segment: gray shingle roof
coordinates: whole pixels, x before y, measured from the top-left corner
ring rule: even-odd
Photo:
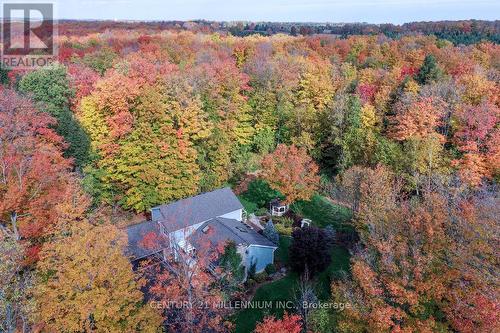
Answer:
[[[177,201],[167,204],[155,207],[151,210],[159,209],[160,213],[158,220],[165,228],[166,232],[170,232],[201,223],[234,211],[243,208],[239,200],[230,188],[227,187]]]
[[[253,229],[239,221],[232,219],[223,218],[219,217],[206,222],[194,232],[189,241],[196,247],[205,246],[216,246],[222,242],[230,241],[234,241],[237,245],[242,244],[249,246],[252,245],[266,246],[276,248],[276,245]]]
[[[126,255],[130,256],[133,260],[143,258],[160,251],[166,244],[160,236],[159,225],[155,222],[148,221],[127,227],[128,245],[126,251]]]

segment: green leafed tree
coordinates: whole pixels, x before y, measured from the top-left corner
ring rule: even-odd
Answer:
[[[73,95],[73,92],[70,87],[65,66],[56,64],[49,67],[45,67],[36,71],[27,74],[19,81],[19,90],[23,93],[31,96],[35,102],[40,103],[40,109],[50,114],[57,119],[57,124],[55,128],[58,134],[62,136],[68,145],[65,151],[65,156],[73,158],[76,166],[83,166],[89,161],[89,139],[78,121],[74,116],[70,109],[70,100]]]
[[[233,242],[229,242],[224,246],[224,251],[221,255],[219,259],[219,266],[222,272],[221,276],[222,276],[221,280],[219,281],[223,290],[230,293],[236,290],[243,281],[245,277],[245,270],[242,264],[242,259],[241,255],[237,251],[237,245]]]

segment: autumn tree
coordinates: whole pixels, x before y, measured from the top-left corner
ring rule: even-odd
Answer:
[[[492,332],[498,330],[500,325],[497,319],[499,291],[498,287],[498,278],[495,273],[496,269],[496,260],[495,250],[500,231],[500,226],[498,222],[499,206],[498,190],[494,187],[484,187],[479,189],[472,195],[467,195],[456,188],[452,187],[445,191],[447,197],[452,200],[452,213],[453,223],[449,224],[447,230],[450,264],[454,273],[449,292],[447,294],[447,303],[444,310],[450,323],[454,330],[467,333],[478,332]]]
[[[54,119],[47,114],[38,111],[28,99],[19,96],[11,90],[4,90],[0,95],[0,163],[2,171],[0,178],[0,227],[5,235],[16,240],[23,238],[32,239],[42,237],[47,227],[55,221],[55,205],[63,200],[68,177],[69,161],[62,157],[62,139],[50,128],[54,123]]]
[[[298,148],[294,145],[288,146],[280,144],[273,153],[266,155],[262,161],[262,177],[268,182],[271,187],[284,195],[287,203],[292,203],[298,200],[310,200],[319,183],[318,167],[314,161],[308,155],[305,148]]]
[[[197,145],[198,155],[198,163],[202,171],[200,183],[201,189],[205,191],[220,187],[233,176],[235,172],[234,168],[235,160],[242,155],[237,153],[242,147],[251,144],[255,131],[252,125],[251,109],[247,102],[245,94],[249,89],[249,77],[238,69],[234,59],[226,55],[209,52],[204,58],[199,65],[189,71],[185,75],[192,78],[191,84],[194,94],[200,97],[202,110],[209,120],[207,124],[210,129],[209,136]],[[247,159],[243,159],[242,163],[246,163]]]
[[[258,323],[253,333],[267,333],[271,332],[282,333],[298,333],[302,332],[301,318],[297,315],[290,315],[286,313],[282,319],[277,319],[273,317],[266,317],[262,323]]]
[[[113,66],[114,61],[116,60],[118,56],[111,48],[107,47],[102,47],[94,52],[85,54],[84,56],[80,61],[87,66],[91,68],[97,72],[102,75],[109,69]]]
[[[69,83],[71,88],[74,92],[74,95],[71,100],[72,109],[77,112],[78,105],[83,97],[90,95],[95,87],[96,83],[100,77],[99,74],[88,67],[80,64],[70,64],[67,70]]]
[[[484,249],[484,253],[491,253],[491,238],[475,220],[479,217],[473,207],[478,204],[458,188],[449,187],[446,183],[435,185],[439,190],[425,192],[421,197],[408,199],[401,196],[397,180],[393,175],[382,167],[372,170],[364,170],[364,177],[359,186],[361,198],[359,211],[354,218],[362,245],[352,259],[352,278],[333,283],[334,300],[351,303],[351,307],[341,312],[337,318],[337,328],[340,332],[405,330],[425,332],[454,330],[465,332],[494,330],[498,324],[490,321],[492,301],[496,296],[490,275],[484,275],[484,270],[491,268],[488,254],[478,266],[477,258],[464,247],[465,242],[470,242]],[[497,227],[491,218],[495,214],[491,195],[487,207],[479,219],[496,233]],[[461,292],[465,285],[478,291],[473,298],[462,297]],[[461,229],[462,222],[468,224],[469,231]],[[469,238],[474,233],[474,242]],[[455,283],[463,285],[459,289]],[[476,310],[472,310],[472,304],[476,306]]]
[[[219,332],[228,332],[231,325],[225,319],[228,311],[219,305],[224,300],[221,288],[216,284],[215,276],[222,276],[222,280],[226,274],[227,281],[218,281],[227,287],[226,282],[233,283],[229,280],[236,276],[229,272],[227,265],[231,266],[236,263],[227,261],[225,267],[217,267],[213,264],[224,252],[225,243],[213,244],[209,241],[201,240],[197,243],[196,254],[177,245],[172,247],[166,258],[160,258],[161,265],[152,266],[146,273],[153,282],[150,291],[156,303],[160,305],[165,322],[165,326],[168,332],[202,332],[207,329]],[[211,271],[206,267],[212,267]],[[214,231],[209,229],[209,233]]]
[[[301,66],[301,71],[298,76],[296,86],[292,88],[293,94],[293,108],[288,118],[287,124],[292,133],[292,143],[298,146],[305,147],[310,151],[317,147],[320,134],[322,116],[331,101],[335,89],[331,75],[330,64],[326,62],[322,62],[317,59],[310,59]],[[300,64],[301,58],[295,60]]]
[[[498,167],[499,157],[498,150],[494,148],[498,143],[498,130],[497,125],[500,118],[500,110],[494,105],[488,104],[484,104],[479,106],[465,106],[457,112],[458,128],[454,135],[454,140],[463,156],[455,162],[459,167],[461,177],[473,186],[479,185],[483,178],[488,179],[498,173]]]
[[[435,309],[430,308],[424,313],[428,302],[442,301],[444,295],[443,290],[447,275],[442,261],[435,257],[433,251],[440,251],[444,248],[442,223],[445,215],[440,201],[434,198],[425,203],[433,208],[423,206],[413,207],[397,204],[394,189],[394,178],[383,169],[373,170],[360,186],[362,204],[357,215],[358,232],[365,247],[352,260],[353,280],[336,283],[333,288],[337,301],[349,302],[353,307],[342,312],[338,325],[339,331],[346,332],[355,330],[383,331],[411,329],[422,331],[434,331],[443,326],[434,315]],[[374,261],[369,260],[373,256],[380,258]],[[438,269],[440,273],[436,275],[433,269]],[[404,221],[412,221],[411,225]],[[433,233],[432,238],[427,233]]]
[[[3,332],[27,332],[31,326],[33,318],[32,313],[34,306],[33,302],[28,295],[33,282],[33,273],[29,270],[25,269],[25,249],[23,245],[9,237],[0,233],[0,278],[2,282],[0,285],[0,330]]]
[[[133,274],[131,263],[123,254],[126,240],[123,232],[96,216],[86,217],[89,200],[79,190],[68,193],[72,199],[67,203],[58,206],[58,223],[51,235],[50,240],[44,247],[40,255],[41,259],[37,266],[39,278],[34,293],[37,306],[37,315],[42,329],[49,331],[67,331],[148,332],[156,332],[162,321],[155,310],[143,304],[143,294],[139,289],[143,283]]]
[[[278,127],[278,113],[277,106],[278,102],[276,94],[270,87],[262,88],[255,83],[256,87],[251,92],[250,98],[248,102],[252,109],[252,116],[256,132],[253,141],[254,148],[257,152],[264,153],[269,153],[274,148],[275,144]]]
[[[201,175],[197,160],[198,154],[193,145],[208,136],[206,120],[201,111],[199,101],[189,94],[189,89],[183,80],[172,75],[168,84],[161,79],[161,73],[172,71],[170,66],[152,66],[146,83],[135,70],[142,69],[132,59],[131,70],[126,74],[119,71],[110,70],[104,79],[98,82],[95,93],[82,99],[80,118],[92,141],[92,147],[100,156],[90,170],[104,186],[101,190],[101,196],[106,201],[118,200],[124,207],[140,211],[144,211],[155,205],[188,196],[196,193]]]
[[[373,155],[377,142],[377,132],[376,123],[377,121],[374,107],[369,104],[361,105],[359,98],[355,97],[350,97],[347,102],[347,107],[345,119],[342,125],[343,129],[343,135],[337,140],[340,141],[341,153],[340,163],[342,168],[346,169],[355,164],[366,165],[373,163]]]
[[[392,119],[392,123],[390,129],[390,137],[399,141],[403,141],[413,137],[414,138],[423,139],[435,134],[442,141],[442,136],[438,131],[440,125],[442,125],[443,109],[443,101],[429,97],[422,97],[416,98],[410,95],[406,95],[399,101],[395,107],[396,114]]]

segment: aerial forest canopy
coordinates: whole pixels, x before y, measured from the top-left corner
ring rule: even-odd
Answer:
[[[141,215],[155,206],[226,186],[236,188],[256,179],[273,194],[261,206],[280,195],[286,205],[310,199],[318,192],[347,206],[353,217],[349,226],[356,232],[359,248],[351,256],[349,277],[332,281],[331,299],[354,304],[355,308],[334,316],[324,312],[325,333],[333,327],[340,332],[492,332],[498,330],[498,183],[500,175],[500,47],[492,38],[461,46],[433,35],[389,36],[382,34],[346,36],[286,34],[235,36],[225,31],[170,31],[158,26],[139,25],[132,30],[119,27],[71,34],[71,22],[62,24],[57,63],[29,72],[0,69],[0,278],[9,284],[0,285],[0,315],[18,316],[11,323],[0,322],[0,331],[22,325],[37,325],[50,331],[70,326],[73,331],[87,331],[96,325],[104,331],[154,331],[162,319],[142,308],[141,281],[136,281],[130,264],[111,243],[121,247],[126,243],[111,216],[115,208]],[[296,332],[300,331],[297,315],[287,314],[282,320],[266,319],[256,330],[267,333],[267,328],[288,324]],[[72,317],[58,313],[64,308],[75,309]],[[116,265],[99,271],[95,263]],[[113,292],[113,298],[105,298],[100,291]],[[305,244],[313,237],[304,234]],[[75,293],[73,285],[83,286]]]
[[[488,42],[462,47],[428,36],[405,37],[394,41],[384,36],[358,36],[340,39],[329,36],[296,37],[283,35],[239,37],[185,32],[146,35],[139,32],[115,32],[76,37],[61,37],[60,64],[25,76],[18,82],[21,90],[45,102],[36,85],[51,86],[54,94],[44,108],[61,120],[56,128],[69,144],[67,155],[71,155],[85,176],[85,185],[97,201],[118,202],[127,209],[145,211],[155,205],[219,187],[229,182],[236,183],[247,173],[259,170],[261,157],[275,150],[278,144],[293,145],[305,150],[320,165],[322,174],[335,176],[355,165],[368,166],[385,165],[403,179],[405,192],[419,192],[431,179],[458,177],[472,187],[495,180],[499,173],[498,126],[498,74],[499,46]],[[73,112],[73,117],[67,116],[68,105]]]

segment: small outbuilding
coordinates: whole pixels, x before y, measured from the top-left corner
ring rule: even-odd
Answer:
[[[285,214],[289,209],[289,205],[288,205],[283,202],[278,198],[274,198],[270,203],[270,212],[272,216],[281,216]]]

